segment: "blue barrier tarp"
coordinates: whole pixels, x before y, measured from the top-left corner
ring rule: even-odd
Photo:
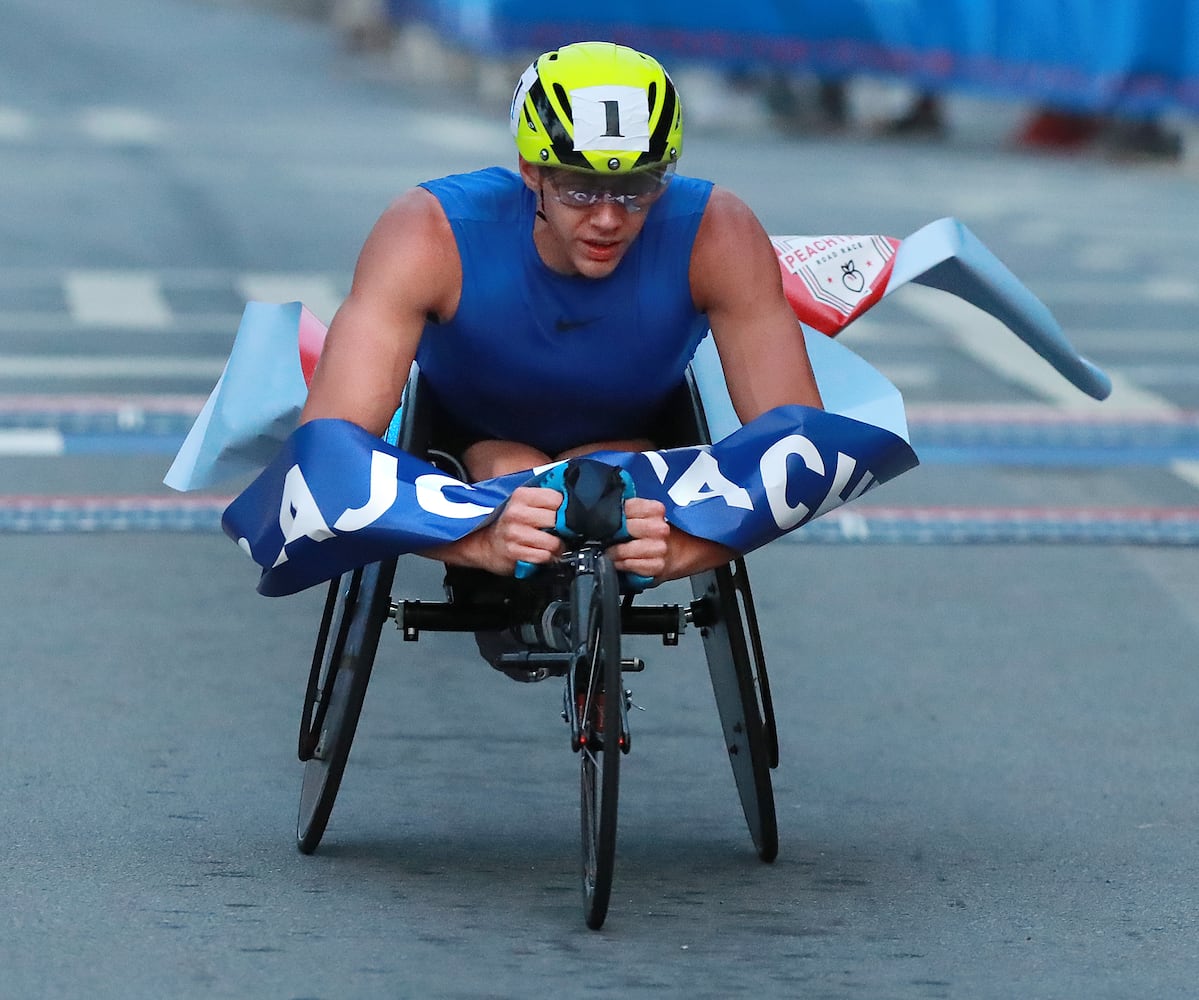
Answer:
[[[1174,107],[1199,111],[1199,0],[839,0],[835,3],[800,0],[740,4],[677,0],[608,0],[603,4],[571,4],[553,0],[392,0],[396,17],[426,19],[453,42],[480,53],[533,53],[585,38],[614,40],[652,52],[669,65],[671,59],[701,59],[733,66],[766,65],[836,77],[864,74],[900,77],[927,89],[959,88],[1086,111],[1143,115]]]

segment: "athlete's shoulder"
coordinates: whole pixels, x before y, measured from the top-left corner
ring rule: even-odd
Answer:
[[[423,182],[420,187],[434,195],[450,218],[494,220],[498,221],[518,217],[523,210],[523,203],[528,190],[519,175],[512,171],[501,167],[491,167],[473,172],[454,174]]]
[[[712,181],[705,179],[683,174],[676,174],[669,185],[667,190],[675,188],[691,197],[707,197],[715,186]]]
[[[748,231],[759,232],[762,227],[756,215],[748,204],[732,191],[721,186],[713,185],[706,200],[702,236],[717,232],[727,236],[732,233]]]
[[[675,175],[661,197],[653,207],[651,218],[656,215],[661,223],[702,216],[713,188],[712,182],[689,176]]]
[[[741,299],[748,293],[759,295],[783,293],[777,259],[767,232],[751,208],[739,197],[727,189],[718,186],[713,189],[693,244],[690,270],[692,290],[697,304],[710,313],[713,307],[731,300]]]

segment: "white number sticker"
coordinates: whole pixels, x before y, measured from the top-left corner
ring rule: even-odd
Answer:
[[[576,89],[570,93],[570,97],[574,129],[574,146],[576,150],[648,151],[650,136],[648,99],[645,91],[636,87],[603,85]]]

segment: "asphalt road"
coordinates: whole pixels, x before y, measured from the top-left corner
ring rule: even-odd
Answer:
[[[502,100],[489,107],[459,89],[398,83],[377,64],[345,56],[324,26],[228,4],[110,0],[103,13],[56,0],[0,0],[0,580],[4,642],[0,992],[11,997],[666,997],[1061,998],[1192,997],[1199,967],[1195,897],[1199,586],[1194,542],[1161,543],[1165,525],[1198,521],[1196,419],[1199,380],[1196,176],[1187,168],[1020,156],[978,131],[938,146],[702,128],[688,140],[688,168],[734,187],[776,233],[909,233],[944,214],[959,217],[1049,304],[1075,343],[1116,378],[1116,394],[1091,405],[986,319],[944,298],[899,292],[843,337],[903,389],[925,465],[856,505],[867,519],[889,510],[905,528],[895,536],[796,538],[750,556],[781,726],[782,765],[775,775],[782,848],[773,866],[757,862],[739,814],[697,637],[675,649],[641,648],[651,667],[635,681],[637,747],[623,769],[619,859],[610,917],[601,934],[584,929],[577,885],[577,787],[556,685],[517,686],[485,668],[462,638],[385,636],[346,783],[321,851],[304,858],[292,846],[299,777],[294,735],[321,594],[271,601],[254,595],[254,568],[209,524],[167,531],[144,508],[177,502],[160,484],[173,432],[119,435],[159,411],[185,415],[213,385],[246,297],[303,298],[326,320],[346,288],[361,238],[392,195],[424,176],[511,160]],[[989,509],[999,525],[990,544],[961,544],[960,513]],[[437,568],[420,562],[401,567],[404,596],[436,596]],[[86,498],[135,498],[139,512],[110,531]]]

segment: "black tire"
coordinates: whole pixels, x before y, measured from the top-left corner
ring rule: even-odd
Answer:
[[[332,581],[316,648],[301,727],[300,756],[306,760],[297,821],[297,846],[302,853],[313,853],[323,837],[338,792],[359,719],[382,627],[389,610],[391,585],[395,570],[395,559],[362,567]]]
[[[580,786],[584,912],[587,927],[599,929],[606,918],[615,863],[621,742],[625,731],[624,696],[620,657],[620,595],[616,572],[607,557],[599,556],[594,574],[580,574],[574,582],[574,649],[585,649],[585,664],[576,676],[576,699],[582,731]]]
[[[768,681],[744,561],[738,561],[692,577],[692,589],[702,615],[701,631],[726,746],[747,825],[759,857],[766,862],[774,861],[778,852],[778,828],[770,770],[778,765],[778,744]]]

